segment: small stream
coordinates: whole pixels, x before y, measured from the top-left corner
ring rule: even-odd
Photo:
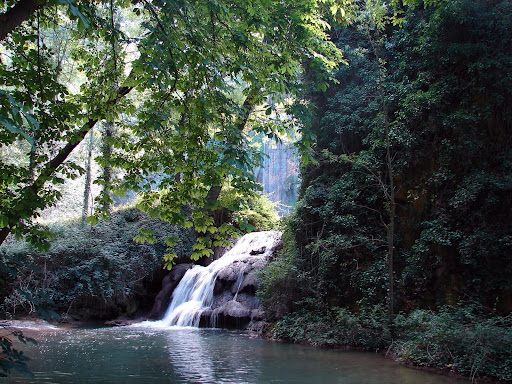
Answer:
[[[27,345],[22,348],[31,359],[29,366],[35,376],[34,380],[15,373],[6,379],[7,383],[236,383],[289,383],[398,384],[444,384],[465,382],[404,367],[377,354],[323,349],[271,341],[252,337],[250,333],[215,329],[181,328],[160,328],[148,326],[129,326],[131,327],[75,329],[50,328],[23,331],[38,340],[38,345]]]

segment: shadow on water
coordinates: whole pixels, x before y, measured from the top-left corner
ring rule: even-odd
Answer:
[[[144,325],[119,328],[28,330],[24,332],[37,339],[39,344],[24,346],[25,353],[33,359],[28,363],[36,378],[31,379],[17,375],[10,376],[5,382],[12,383],[261,383],[286,383],[401,384],[439,384],[460,383],[461,381],[400,366],[390,360],[371,353],[326,350],[253,338],[247,333],[221,330],[184,328],[160,328]]]

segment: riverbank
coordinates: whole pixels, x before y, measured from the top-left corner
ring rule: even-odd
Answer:
[[[345,311],[317,313],[302,311],[286,315],[267,327],[266,336],[275,339],[310,345],[318,347],[364,351],[374,351],[393,359],[405,366],[482,383],[512,383],[512,352],[509,347],[512,343],[512,329],[509,324],[510,318],[495,317],[491,318],[479,317],[469,311],[455,308],[445,308],[437,312],[418,310],[406,315],[396,316],[396,338],[392,341],[386,325],[375,316],[371,316],[367,313],[362,316]]]

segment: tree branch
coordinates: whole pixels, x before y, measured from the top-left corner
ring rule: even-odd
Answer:
[[[238,130],[241,131],[245,128],[249,119],[250,115],[254,109],[255,105],[255,100],[258,94],[259,90],[256,88],[252,88],[249,93],[243,104],[242,109],[245,112],[237,126]],[[206,204],[207,206],[214,202],[219,198],[222,187],[221,185],[215,185],[211,186],[206,197]]]
[[[13,30],[31,17],[38,9],[42,8],[48,4],[48,1],[40,1],[36,2],[35,0],[20,0],[15,6],[9,9],[4,13],[0,15],[0,41],[3,41]]]
[[[39,192],[56,171],[59,166],[62,165],[71,153],[85,137],[98,121],[98,119],[90,119],[70,140],[42,169],[39,175],[31,184],[26,186],[20,193],[21,198],[17,202],[14,208],[10,209],[13,213],[9,218],[9,225],[0,229],[0,246],[9,234],[19,223],[23,217],[32,217],[37,208],[37,204],[30,204],[31,200],[35,198]],[[128,94],[134,87],[123,86],[117,89],[115,96],[107,102],[107,106],[113,105],[121,98]],[[20,207],[27,207],[23,211]],[[130,78],[133,72],[127,77]]]

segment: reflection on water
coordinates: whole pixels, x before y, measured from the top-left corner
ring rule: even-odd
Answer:
[[[212,355],[207,342],[207,338],[203,337],[200,332],[196,331],[178,330],[167,332],[164,337],[167,341],[167,348],[171,362],[175,369],[176,373],[190,382],[215,382],[215,368],[213,365]]]
[[[460,383],[460,381],[399,366],[392,361],[375,354],[318,349],[250,337],[247,333],[229,331],[186,328],[158,328],[147,325],[142,327],[83,329],[44,329],[37,332],[26,331],[27,335],[34,337],[40,342],[37,346],[28,345],[23,347],[32,360],[29,364],[35,375],[34,380],[17,375],[7,378],[7,383],[234,383],[329,383],[358,384],[364,383],[395,384],[439,384]]]

